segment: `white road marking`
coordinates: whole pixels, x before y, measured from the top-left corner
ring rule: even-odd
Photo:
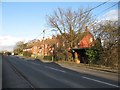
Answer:
[[[41,65],[33,62],[32,62],[24,61],[26,62],[37,65]]]
[[[46,66],[44,67],[47,68],[58,71],[65,73],[67,72],[59,69],[57,69],[52,67]],[[29,62],[29,63],[37,65],[41,65],[33,62]]]
[[[67,72],[59,69],[57,69],[52,67],[46,66],[44,67],[47,68],[58,71],[65,73]]]
[[[120,87],[120,86],[119,86],[112,84],[105,82],[94,79],[83,76],[81,77],[89,80],[90,80],[101,83],[112,86],[116,87]]]
[[[29,62],[36,65],[41,65],[33,62]]]

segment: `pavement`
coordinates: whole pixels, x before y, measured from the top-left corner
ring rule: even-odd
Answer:
[[[3,63],[2,61],[3,67],[3,84],[3,88],[89,88],[87,89],[94,88],[111,88],[114,90],[118,89],[120,87],[118,84],[118,75],[114,73],[108,73],[91,70],[89,70],[85,68],[81,68],[77,69],[78,71],[66,68],[66,67],[60,65],[53,62],[43,62],[39,60],[33,60],[21,58],[17,56],[3,56]]]
[[[117,69],[119,68],[113,69],[115,68],[108,67],[97,65],[95,65],[83,64],[82,63],[78,64],[75,62],[69,62],[65,61],[67,62],[63,61],[59,61],[61,62],[55,62],[60,65],[67,66],[80,67],[78,68],[82,67],[90,69],[102,71],[114,73],[119,73],[120,74],[119,70]]]
[[[101,68],[95,67],[83,65],[81,64],[69,63],[68,61],[67,63],[61,62],[55,62],[57,63],[63,67],[67,68],[71,70],[77,71],[77,72],[89,74],[94,75],[101,77],[105,78],[103,77],[105,77],[112,80],[118,81],[118,80],[120,76],[120,74],[115,70],[108,69],[104,68],[105,69]]]

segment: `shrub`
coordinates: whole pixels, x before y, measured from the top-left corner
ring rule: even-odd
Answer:
[[[32,53],[30,52],[25,51],[24,53],[23,51],[23,56],[31,57]]]
[[[97,50],[93,47],[91,48],[86,51],[86,55],[88,56],[89,64],[97,64],[97,63],[99,60],[99,51]]]
[[[52,56],[44,56],[44,58],[42,59],[47,60],[52,60]]]

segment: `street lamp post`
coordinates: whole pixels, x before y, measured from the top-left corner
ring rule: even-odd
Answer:
[[[53,61],[53,50],[51,50],[52,56],[52,63]]]
[[[43,53],[44,57],[45,55],[45,30],[43,30],[43,46],[44,44],[43,48],[44,46]]]
[[[55,61],[53,59],[55,58],[56,60],[56,52],[55,54],[56,50],[55,52],[56,48],[54,43],[53,49],[54,47],[54,50],[52,50],[52,61]],[[50,31],[55,31],[56,33],[57,36],[57,30],[53,29]],[[58,43],[56,43],[57,47],[59,46]]]

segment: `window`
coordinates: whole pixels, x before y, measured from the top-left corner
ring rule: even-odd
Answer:
[[[90,42],[94,41],[92,40],[94,39],[90,38]]]

